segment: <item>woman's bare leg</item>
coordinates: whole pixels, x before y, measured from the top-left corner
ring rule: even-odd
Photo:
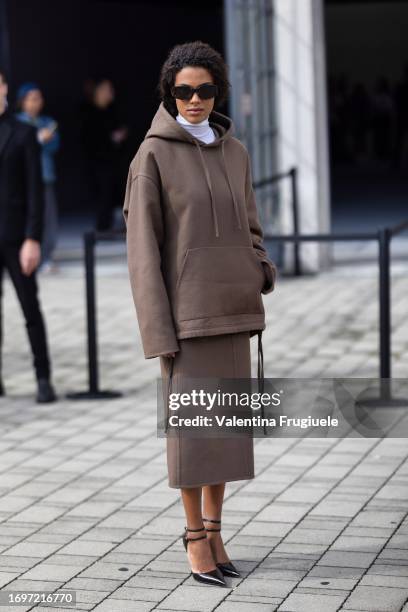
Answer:
[[[203,516],[208,519],[216,519],[221,520],[222,510],[225,488],[225,483],[221,483],[216,485],[207,485],[203,487]],[[215,532],[207,531],[207,537],[209,540],[214,559],[216,562],[223,563],[230,561],[230,560],[225,550],[221,535],[221,532]],[[206,528],[210,529],[214,528],[217,529],[222,526],[216,523],[206,522],[204,523]]]
[[[191,568],[193,572],[207,572],[215,569],[215,565],[213,556],[208,537],[206,539],[202,539],[195,542],[190,542],[187,547],[187,552]],[[195,487],[193,488],[181,488],[181,494],[186,516],[186,526],[191,529],[198,529],[203,527],[201,503],[202,501],[202,487]],[[187,532],[187,537],[192,539],[206,534],[204,528],[202,531],[194,532]]]

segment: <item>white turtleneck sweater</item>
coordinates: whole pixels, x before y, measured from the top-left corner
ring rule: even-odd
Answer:
[[[178,112],[176,119],[191,135],[207,144],[212,142],[215,140],[216,136],[213,129],[210,127],[208,117],[202,121],[198,123],[192,123],[187,120]]]

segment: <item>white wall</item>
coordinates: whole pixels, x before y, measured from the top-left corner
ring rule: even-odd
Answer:
[[[274,26],[278,140],[277,145],[279,170],[284,171],[293,166],[297,166],[299,173],[299,212],[301,233],[327,233],[330,225],[330,215],[325,80],[325,60],[322,0],[274,0]],[[303,243],[301,250],[302,268],[306,271],[317,271],[327,264],[328,245],[320,246],[316,243]],[[281,233],[292,233],[292,221],[289,182],[282,188],[281,219]],[[292,269],[292,248],[288,242],[284,252],[284,269]]]

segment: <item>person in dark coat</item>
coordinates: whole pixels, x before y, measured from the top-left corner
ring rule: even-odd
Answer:
[[[7,109],[7,97],[8,89],[5,75],[0,71],[0,283],[2,278],[4,268],[8,271],[22,309],[33,356],[33,361],[38,387],[36,401],[40,403],[55,401],[56,397],[50,378],[51,372],[45,325],[39,303],[36,279],[36,269],[40,263],[44,215],[44,197],[41,170],[41,154],[34,127],[19,122]],[[0,396],[6,393],[0,377]],[[0,313],[0,344],[2,339],[1,311]]]
[[[127,129],[120,120],[116,99],[116,94],[112,82],[105,78],[100,78],[91,86],[90,97],[81,107],[81,137],[85,164],[95,205],[96,218],[95,223],[95,229],[102,232],[114,229],[114,210],[121,198],[121,194],[119,184],[122,147],[127,138]]]
[[[42,175],[44,186],[44,220],[43,237],[41,247],[41,260],[38,271],[45,272],[52,272],[57,270],[53,257],[58,238],[58,206],[56,186],[57,175],[55,158],[60,146],[60,137],[57,123],[53,118],[42,112],[44,105],[44,96],[39,86],[33,82],[26,82],[21,85],[17,92],[17,102],[19,111],[15,116],[20,120],[35,127],[37,131],[37,139],[41,146]]]

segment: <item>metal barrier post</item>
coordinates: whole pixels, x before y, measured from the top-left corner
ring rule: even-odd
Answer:
[[[87,328],[89,390],[92,394],[98,391],[98,382],[97,340],[96,321],[96,307],[95,284],[95,272],[94,268],[95,264],[94,250],[95,246],[95,238],[93,232],[86,232],[84,236],[85,262],[86,292]]]
[[[291,198],[293,227],[293,235],[294,275],[297,276],[301,276],[302,274],[300,258],[300,244],[301,240],[298,240],[300,230],[299,227],[299,209],[298,186],[298,171],[297,167],[292,167],[287,171],[276,174],[270,177],[253,183],[253,188],[257,189],[269,184],[274,184],[289,177],[291,186]]]
[[[404,398],[397,397],[393,397],[392,390],[391,361],[391,296],[390,249],[392,234],[391,228],[383,228],[378,231],[378,239],[379,287],[379,347],[380,369],[380,384],[379,397],[358,400],[358,404],[363,406],[370,407],[380,406],[397,407],[407,406],[408,400]]]
[[[88,371],[89,387],[88,391],[67,393],[66,397],[70,399],[111,399],[122,396],[122,392],[109,390],[99,391],[99,380],[98,363],[97,340],[96,303],[95,278],[95,259],[94,252],[96,240],[95,236],[95,232],[86,232],[84,235],[84,246],[86,289],[87,336],[88,358]]]
[[[408,398],[393,397],[392,392],[391,363],[391,334],[390,281],[391,277],[390,266],[391,262],[390,253],[391,237],[403,229],[408,227],[408,222],[404,222],[395,228],[385,228],[380,230],[375,234],[364,233],[332,234],[287,235],[279,236],[265,235],[265,239],[276,241],[300,241],[325,241],[329,242],[355,240],[377,240],[379,247],[379,360],[379,378],[380,384],[379,397],[357,400],[359,405],[370,407],[408,407]]]
[[[379,314],[380,322],[380,378],[391,378],[391,324],[390,301],[390,230],[386,228],[379,230],[379,306],[380,310]]]
[[[300,244],[298,240],[299,232],[299,221],[298,198],[298,172],[296,167],[293,167],[289,172],[291,183],[292,204],[293,226],[293,233],[295,237],[294,244],[294,275],[299,276],[302,274],[300,260]]]

